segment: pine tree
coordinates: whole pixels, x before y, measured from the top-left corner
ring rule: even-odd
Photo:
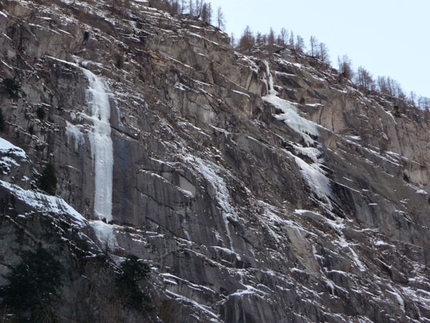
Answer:
[[[25,321],[38,322],[54,322],[54,316],[53,308],[58,299],[58,289],[62,286],[61,277],[61,265],[53,256],[53,255],[43,248],[39,247],[35,252],[28,251],[23,254],[21,263],[13,268],[9,274],[5,276],[10,284],[0,287],[0,296],[2,299],[2,304],[12,309]]]
[[[149,275],[150,270],[149,266],[143,263],[134,255],[129,255],[120,265],[120,271],[117,275],[116,281],[116,285],[124,302],[133,307],[138,309],[142,308],[144,301],[146,297],[140,288],[138,282]]]
[[[53,165],[51,164],[47,164],[47,165],[42,173],[42,175],[39,181],[39,188],[51,195],[54,195],[56,190],[57,184],[57,179],[55,173],[55,169]]]

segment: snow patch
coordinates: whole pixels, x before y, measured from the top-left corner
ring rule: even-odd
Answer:
[[[63,199],[53,196],[48,195],[41,193],[29,190],[25,190],[20,187],[16,185],[5,182],[0,180],[0,186],[5,188],[19,200],[25,203],[35,209],[35,210],[44,214],[48,213],[51,214],[63,215],[65,214],[70,216],[79,227],[84,227],[88,223],[87,220],[72,207],[66,203]]]
[[[18,157],[22,159],[27,158],[26,154],[25,154],[24,150],[14,145],[8,141],[0,137],[0,154],[6,154],[10,156],[12,155],[13,156]]]

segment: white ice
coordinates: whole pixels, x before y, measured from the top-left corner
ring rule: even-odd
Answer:
[[[317,127],[314,123],[300,116],[296,107],[290,102],[286,100],[280,98],[272,94],[273,95],[267,95],[263,97],[263,100],[271,104],[275,107],[281,110],[284,113],[275,115],[277,119],[285,122],[287,126],[303,136],[306,141],[314,142],[305,135],[309,135],[317,137],[319,134]]]
[[[264,60],[263,63],[265,64],[266,70],[266,75],[267,79],[266,83],[267,87],[267,91],[268,95],[276,95],[277,93],[274,89],[274,84],[273,77],[270,71],[269,63],[268,62]]]
[[[77,152],[80,145],[81,145],[85,142],[84,135],[81,131],[79,127],[70,123],[66,120],[66,135],[68,143],[70,144],[71,138],[72,140],[73,138],[75,151]]]
[[[95,233],[97,238],[100,242],[101,243],[103,248],[106,249],[110,250],[114,250],[118,248],[118,243],[116,239],[114,228],[114,226],[99,220],[95,221],[91,221],[91,226],[93,229]]]
[[[89,133],[95,176],[95,191],[94,214],[99,220],[106,219],[108,222],[112,220],[112,192],[113,170],[113,145],[111,137],[110,114],[110,108],[109,89],[106,83],[102,79],[86,69],[82,69],[89,82],[89,88],[86,93],[86,97],[90,111],[91,119],[93,123],[92,131]]]

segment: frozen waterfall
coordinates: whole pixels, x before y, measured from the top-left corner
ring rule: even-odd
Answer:
[[[86,98],[88,105],[90,118],[93,123],[92,131],[88,134],[90,140],[93,163],[95,174],[95,188],[94,215],[101,220],[106,219],[108,222],[112,220],[112,191],[113,169],[113,145],[111,137],[110,116],[110,107],[109,90],[108,86],[102,79],[86,69],[82,69],[89,82],[89,87],[86,92]]]
[[[273,77],[271,73],[269,63],[265,60],[262,62],[265,64],[266,70],[266,79],[267,77],[265,84],[266,82],[267,91],[267,95],[276,95],[277,93],[274,87]]]

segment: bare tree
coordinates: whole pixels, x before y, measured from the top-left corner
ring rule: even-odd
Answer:
[[[338,68],[339,74],[343,75],[346,78],[352,80],[354,73],[352,67],[352,63],[350,59],[347,55],[343,55],[343,57],[342,58],[338,57]]]
[[[318,47],[318,41],[315,36],[311,36],[310,39],[310,50],[309,52],[310,56],[314,57],[318,57],[319,52]]]
[[[406,95],[405,95],[403,90],[400,85],[396,80],[392,79],[389,77],[378,77],[377,82],[377,90],[382,94],[386,95],[406,101]]]
[[[299,35],[297,35],[296,40],[295,49],[301,52],[303,52],[304,51],[306,46],[305,45],[304,39]]]
[[[330,65],[331,64],[330,59],[328,52],[327,45],[326,47],[325,43],[319,43],[319,51],[318,56],[322,62],[328,65]]]
[[[424,111],[430,112],[430,99],[426,97],[422,97],[421,95],[418,100],[418,108],[419,108]],[[427,114],[429,114],[428,112]]]
[[[365,68],[360,66],[357,71],[356,79],[355,81],[358,87],[363,91],[368,93],[375,89],[375,83],[372,76]]]
[[[265,40],[263,34],[261,32],[257,32],[256,36],[255,37],[255,43],[257,46],[261,46],[265,44]]]
[[[204,3],[202,7],[201,18],[205,23],[211,24],[212,16],[212,12],[211,5],[209,2],[208,4]]]
[[[172,0],[171,2],[170,0],[170,4],[169,13],[172,15],[177,15],[181,13],[180,5],[178,0]]]
[[[189,14],[191,17],[195,15],[195,7],[193,1],[194,0],[189,0]]]
[[[289,45],[293,47],[295,46],[295,40],[294,33],[295,32],[291,31],[289,41]]]
[[[409,97],[409,101],[412,105],[416,106],[416,96],[415,92],[411,91]]]
[[[218,7],[217,14],[216,23],[217,21],[217,27],[220,29],[225,29],[225,20],[224,15],[222,11],[221,7]]]
[[[382,94],[390,95],[391,94],[390,89],[387,82],[385,77],[383,76],[379,76],[377,79],[377,90]]]
[[[288,42],[288,31],[284,28],[282,28],[279,35],[278,36],[278,45],[282,46],[286,46],[286,45]]]
[[[238,47],[237,46],[237,41],[234,35],[234,33],[231,33],[230,40],[230,45],[234,48]]]
[[[195,16],[199,19],[201,17],[203,8],[203,0],[195,0]]]

